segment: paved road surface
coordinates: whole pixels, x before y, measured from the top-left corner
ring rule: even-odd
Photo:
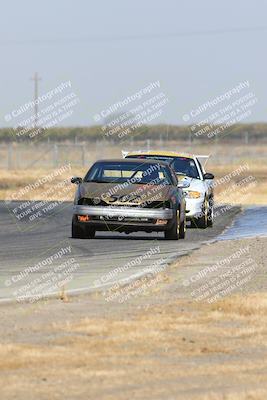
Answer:
[[[16,202],[9,204],[0,201],[0,290],[0,300],[13,299],[21,300],[26,296],[34,296],[43,293],[58,293],[58,285],[73,293],[85,290],[94,290],[98,287],[105,287],[119,281],[125,282],[136,276],[145,274],[148,268],[154,269],[170,263],[177,258],[197,248],[206,241],[214,239],[230,224],[237,212],[238,208],[233,208],[227,211],[217,208],[218,215],[215,221],[215,226],[206,230],[188,229],[186,239],[177,241],[165,241],[162,234],[151,234],[139,233],[128,235],[116,233],[98,233],[95,240],[86,240],[74,239],[70,238],[72,204],[66,203],[59,205],[44,215],[30,222],[24,217],[20,220],[14,216],[14,209],[22,203]]]
[[[226,240],[241,239],[253,237],[267,237],[267,206],[250,206],[245,209],[242,214],[242,218],[237,218],[231,228],[227,230],[224,234],[220,235],[220,240]]]

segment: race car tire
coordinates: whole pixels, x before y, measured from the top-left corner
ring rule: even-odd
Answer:
[[[172,219],[172,223],[171,228],[170,228],[164,232],[165,239],[168,240],[177,240],[179,239],[180,229],[180,214],[178,210],[173,217]]]
[[[208,227],[212,227],[213,225],[213,199],[210,199],[209,203],[208,216],[207,221],[207,225]]]
[[[83,239],[93,239],[95,236],[95,230],[91,227],[85,226],[81,224],[78,223],[77,218],[76,216],[73,216],[72,223],[72,238]]]
[[[179,227],[179,239],[185,239],[186,229],[186,216],[184,216],[184,220],[181,222],[180,220]]]
[[[208,225],[208,203],[206,199],[203,204],[201,216],[193,220],[193,226],[194,224],[196,228],[202,229],[206,229]]]

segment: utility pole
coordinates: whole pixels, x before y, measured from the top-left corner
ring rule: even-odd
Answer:
[[[245,144],[247,145],[249,141],[248,131],[243,132],[245,133]]]
[[[34,128],[36,128],[38,124],[38,106],[37,102],[38,96],[38,83],[41,79],[42,78],[38,77],[38,73],[36,71],[32,79],[30,80],[34,81],[34,104],[35,102],[34,111],[35,115],[34,120]]]

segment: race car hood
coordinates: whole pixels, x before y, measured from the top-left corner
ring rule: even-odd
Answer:
[[[108,204],[125,205],[134,203],[137,205],[149,201],[165,201],[170,199],[175,186],[167,185],[132,184],[124,184],[104,183],[84,182],[78,187],[77,200],[84,198],[93,199],[95,205],[103,201]]]

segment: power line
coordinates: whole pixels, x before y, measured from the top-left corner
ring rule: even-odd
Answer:
[[[93,43],[106,42],[125,41],[144,40],[165,39],[169,39],[183,37],[204,36],[208,36],[228,34],[233,34],[251,32],[260,32],[267,31],[267,26],[263,26],[259,27],[246,27],[223,29],[208,30],[188,31],[184,31],[169,33],[155,33],[139,35],[130,35],[122,36],[124,35],[102,36],[91,36],[62,38],[58,38],[48,39],[50,38],[43,39],[7,40],[0,40],[0,45],[36,45],[45,44],[52,45],[58,44],[81,43]]]

